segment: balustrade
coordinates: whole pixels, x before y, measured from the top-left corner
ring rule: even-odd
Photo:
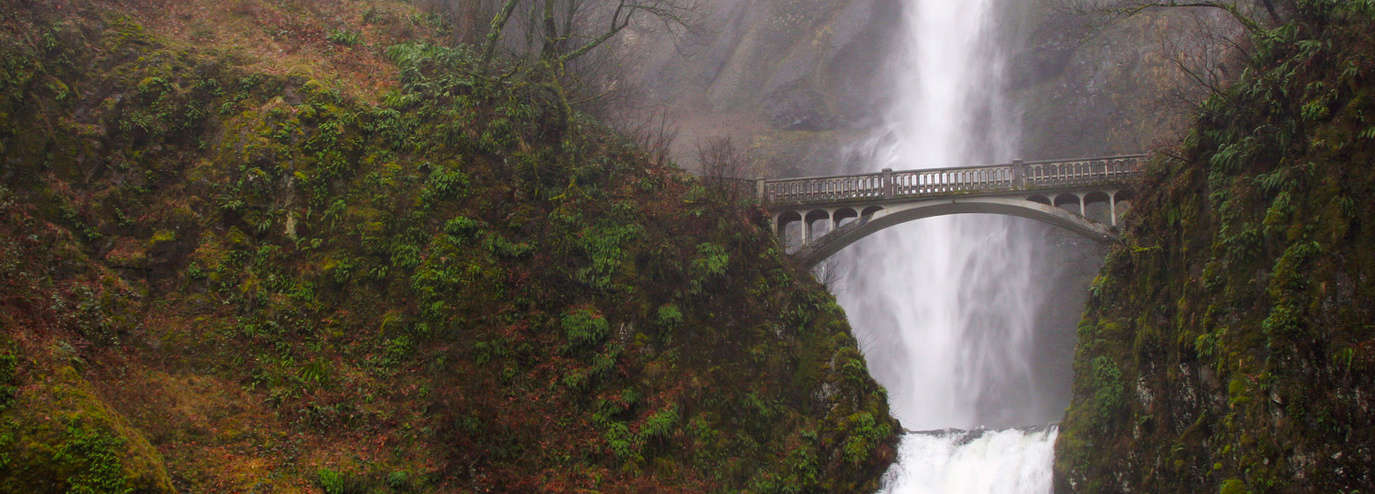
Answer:
[[[1135,155],[1063,161],[1042,161],[999,165],[900,171],[841,176],[811,177],[763,181],[761,200],[767,203],[845,202],[878,199],[916,198],[943,195],[1024,191],[1061,187],[1107,185],[1139,176],[1146,156]]]

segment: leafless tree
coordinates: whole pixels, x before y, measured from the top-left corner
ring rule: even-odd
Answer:
[[[844,265],[834,256],[819,263],[813,268],[812,273],[821,284],[826,287],[829,292],[834,295],[845,289],[844,282],[847,272],[843,268]]]
[[[1286,22],[1295,12],[1294,0],[1059,0],[1058,5],[1063,12],[1084,18],[1089,25],[1099,25],[1142,15],[1168,15],[1172,20],[1169,31],[1160,33],[1158,56],[1177,70],[1181,84],[1162,99],[1161,103],[1182,109],[1197,107],[1208,95],[1220,93],[1227,84],[1238,75],[1243,62],[1249,55],[1252,37],[1273,26]]]
[[[736,147],[730,137],[716,137],[697,142],[696,156],[701,167],[703,180],[710,189],[717,191],[726,204],[735,205],[748,191],[754,182],[743,177],[748,168],[749,160],[748,153]]]
[[[1205,9],[1222,11],[1250,32],[1258,32],[1266,25],[1280,24],[1293,12],[1293,0],[1062,0],[1059,5],[1065,10],[1077,13],[1092,13],[1131,16],[1156,9]]]
[[[1192,24],[1185,35],[1162,37],[1160,52],[1193,86],[1181,86],[1173,96],[1183,102],[1196,103],[1208,95],[1221,93],[1227,82],[1236,76],[1241,65],[1240,60],[1249,54],[1249,43],[1245,37],[1236,32],[1218,28],[1215,17],[1196,14],[1188,19]]]
[[[562,67],[604,44],[636,22],[653,22],[659,24],[669,34],[685,32],[697,12],[696,0],[505,0],[498,12],[493,17],[481,49],[483,66],[490,64],[509,24],[514,20],[523,28],[523,45],[536,60],[555,67]],[[526,7],[520,16],[515,15],[522,4]]]
[[[515,70],[500,76],[505,77],[518,72],[531,75],[530,82],[545,90],[562,115],[559,119],[566,127],[576,108],[586,108],[597,102],[605,102],[609,96],[625,93],[627,86],[620,83],[619,64],[607,57],[599,58],[586,56],[631,27],[657,26],[658,31],[669,37],[682,36],[697,17],[698,0],[502,0],[492,17],[480,47],[479,72],[496,77],[493,63],[499,47],[506,47],[518,62]]]
[[[630,136],[640,148],[646,152],[653,163],[659,166],[666,166],[670,159],[671,147],[677,136],[678,130],[667,109],[660,109],[647,114],[643,120],[629,125],[626,134]]]

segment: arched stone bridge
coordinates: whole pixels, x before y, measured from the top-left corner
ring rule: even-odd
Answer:
[[[1116,223],[1130,202],[1130,187],[1142,174],[1145,154],[1082,159],[1023,162],[981,166],[894,171],[854,175],[758,180],[755,185],[759,201],[770,213],[775,233],[783,236],[787,245],[791,224],[801,223],[800,247],[791,254],[809,267],[864,237],[885,228],[921,218],[964,213],[986,213],[1019,216],[1057,225],[1095,240],[1106,241],[1116,237]]]

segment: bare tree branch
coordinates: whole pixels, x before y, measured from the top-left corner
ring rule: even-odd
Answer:
[[[498,14],[493,18],[483,46],[480,70],[485,71],[494,55],[496,46],[506,25],[520,0],[507,0]]]

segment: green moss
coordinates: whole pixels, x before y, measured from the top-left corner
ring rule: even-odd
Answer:
[[[59,368],[44,382],[21,391],[15,398],[14,406],[0,414],[0,440],[10,445],[2,459],[8,468],[0,470],[0,483],[21,491],[41,491],[55,485],[68,492],[174,492],[161,457],[140,434],[129,426],[125,419],[109,408],[89,390],[89,386],[71,367]]]
[[[1245,494],[1249,492],[1244,482],[1238,479],[1226,479],[1221,485],[1219,489],[1219,494]]]

